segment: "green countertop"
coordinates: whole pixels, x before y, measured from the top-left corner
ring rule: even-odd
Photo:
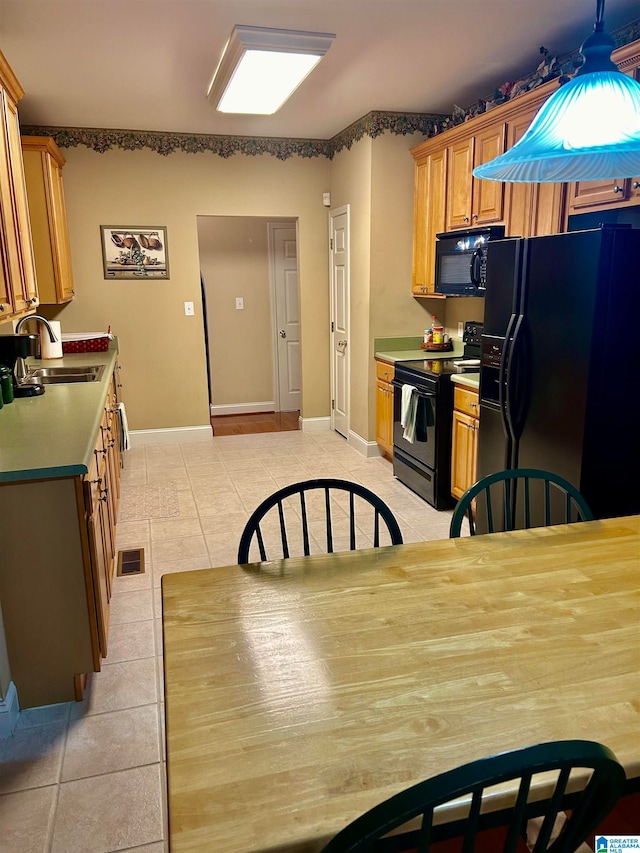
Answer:
[[[0,408],[0,482],[13,482],[25,480],[83,475],[88,472],[117,354],[117,344],[114,340],[108,352],[71,354],[59,359],[41,361],[30,358],[27,363],[29,368],[83,365],[106,365],[101,381],[70,384],[54,384],[45,386],[45,393],[39,397],[18,398]]]
[[[454,374],[451,376],[451,380],[454,384],[458,384],[478,390],[479,388],[479,371],[474,373],[466,372],[462,374]]]

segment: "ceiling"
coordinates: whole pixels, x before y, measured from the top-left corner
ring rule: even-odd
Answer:
[[[371,110],[451,113],[454,103],[466,108],[504,82],[515,80],[536,69],[541,44],[558,56],[576,48],[593,28],[596,0],[0,0],[0,47],[26,92],[19,111],[22,125],[132,129],[175,132],[328,139]],[[238,116],[218,114],[207,102],[206,90],[234,24],[240,24],[336,33],[335,41],[320,64],[279,112],[272,116]],[[610,31],[638,18],[638,0],[608,0],[605,27]]]

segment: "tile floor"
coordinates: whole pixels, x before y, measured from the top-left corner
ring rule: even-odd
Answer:
[[[248,515],[267,494],[288,483],[317,476],[331,476],[358,481],[379,494],[396,514],[406,542],[448,537],[450,513],[437,512],[394,479],[389,461],[379,458],[367,460],[335,433],[282,432],[265,434],[215,437],[206,442],[134,448],[127,453],[123,475],[122,502],[127,500],[127,491],[151,484],[175,484],[178,496],[177,516],[120,521],[117,530],[117,549],[145,547],[145,574],[114,579],[108,656],[100,672],[91,676],[84,701],[23,711],[13,736],[0,742],[0,849],[9,853],[109,853],[116,850],[161,853],[166,849],[166,826],[160,581],[163,573],[235,564],[240,535]]]

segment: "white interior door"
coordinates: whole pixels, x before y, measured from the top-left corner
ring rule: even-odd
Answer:
[[[349,240],[349,205],[330,211],[330,259],[331,281],[331,356],[332,384],[332,428],[344,436],[348,438],[349,420]]]
[[[298,277],[297,244],[295,223],[269,223],[269,243],[272,262],[273,297],[275,328],[275,385],[276,407],[277,411],[296,411],[300,409],[301,387],[300,332]]]

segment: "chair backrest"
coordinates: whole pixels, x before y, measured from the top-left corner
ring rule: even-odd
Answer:
[[[286,486],[265,499],[250,516],[241,537],[238,554],[238,564],[249,563],[252,543],[255,537],[260,560],[290,558],[294,543],[299,554],[309,555],[312,548],[332,553],[336,550],[355,550],[358,546],[358,535],[364,548],[370,545],[369,539],[376,548],[381,544],[402,544],[403,540],[399,526],[392,512],[382,499],[360,484],[338,479],[314,479]],[[381,522],[386,527],[389,542],[381,541]]]
[[[482,478],[468,489],[459,500],[454,510],[450,527],[450,538],[459,537],[464,517],[468,518],[470,535],[476,535],[476,520],[481,513],[485,532],[490,532],[544,526],[554,524],[593,520],[593,514],[580,492],[568,481],[554,473],[542,470],[520,468],[500,471]],[[476,515],[474,519],[474,502]]]
[[[480,832],[493,827],[504,827],[504,835],[500,842],[494,841],[490,849],[496,853],[515,853],[519,838],[525,837],[527,820],[543,816],[532,853],[573,853],[613,807],[623,792],[626,780],[623,768],[608,748],[590,741],[571,740],[540,744],[475,761],[417,784],[383,802],[352,822],[327,844],[321,853],[350,853],[385,850],[384,842],[377,843],[388,833],[415,819],[421,826],[393,839],[395,850],[415,849],[420,853],[428,853],[430,845],[446,838],[461,839],[461,853],[472,853]],[[463,814],[456,803],[454,823],[434,820],[434,809],[464,797]],[[488,810],[489,788],[507,783],[511,795],[506,806],[503,798],[496,810]],[[551,772],[551,789],[542,801],[532,795],[537,774]],[[571,809],[557,838],[549,843],[557,819],[567,809]],[[571,776],[571,770],[581,770],[581,776]],[[570,777],[572,785],[566,793]]]

